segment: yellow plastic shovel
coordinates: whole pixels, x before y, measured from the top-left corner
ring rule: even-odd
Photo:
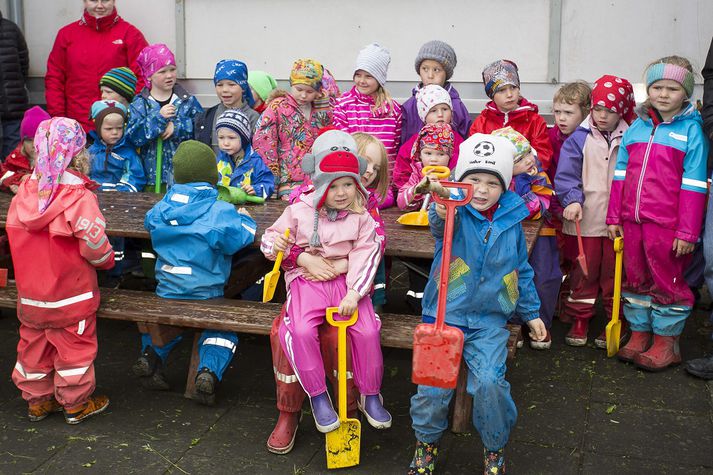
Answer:
[[[614,291],[611,321],[606,325],[606,332],[607,354],[609,358],[616,355],[619,349],[621,329],[621,322],[619,318],[620,309],[622,278],[623,254],[623,237],[617,237],[614,241],[614,250],[616,254],[615,263],[615,268]]]
[[[341,425],[335,430],[326,434],[326,457],[328,469],[343,468],[359,465],[360,459],[360,447],[361,427],[359,419],[347,419],[347,385],[346,380],[347,376],[346,361],[347,357],[346,352],[346,329],[357,321],[358,311],[354,312],[349,320],[334,320],[334,314],[339,312],[337,307],[330,307],[326,309],[326,320],[338,329],[338,380],[339,388],[338,411]]]
[[[406,213],[399,217],[396,221],[400,224],[411,226],[428,226],[428,207],[431,197],[430,192],[425,198],[421,209],[418,211]],[[422,173],[423,176],[433,173],[437,175],[439,179],[447,179],[450,175],[450,170],[444,166],[428,166],[423,168]]]
[[[280,251],[277,255],[272,271],[267,273],[264,278],[263,299],[263,303],[271,301],[273,297],[280,275],[280,266],[283,258],[284,252]],[[290,232],[289,228],[284,231],[285,238],[289,238]]]

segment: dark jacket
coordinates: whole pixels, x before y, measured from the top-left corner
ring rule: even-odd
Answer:
[[[29,64],[29,55],[27,45],[22,32],[16,24],[2,17],[0,12],[0,120],[21,120],[28,106],[29,100],[26,86]]]
[[[713,39],[712,39],[704,67],[702,73],[704,80],[703,107],[701,113],[703,120],[703,127],[705,134],[709,140],[713,142]],[[713,158],[713,147],[709,157],[709,168],[711,165],[711,158]]]

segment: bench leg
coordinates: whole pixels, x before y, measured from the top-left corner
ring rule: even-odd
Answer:
[[[467,391],[467,382],[468,368],[464,361],[465,360],[461,360],[461,367],[459,373],[455,395],[455,399],[453,411],[451,431],[457,434],[470,431],[472,415],[472,398]]]

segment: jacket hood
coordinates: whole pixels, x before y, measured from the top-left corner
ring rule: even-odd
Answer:
[[[690,101],[686,107],[685,107],[669,121],[672,122],[687,120],[693,120],[702,125],[703,121],[701,115],[693,104]],[[652,123],[652,119],[646,106],[642,103],[636,107],[635,111],[639,118],[640,118],[646,122]]]
[[[111,14],[104,17],[98,18],[91,15],[85,10],[84,10],[82,18],[80,20],[80,24],[84,24],[96,31],[100,31],[109,29],[118,22],[121,18],[118,14],[116,7],[115,7]]]
[[[92,152],[97,149],[104,150],[108,148],[107,144],[101,139],[96,131],[92,130],[87,134],[93,141],[92,145],[88,147],[88,151]],[[112,146],[111,145],[111,150],[116,150],[122,147],[127,146],[132,147],[132,145],[127,142],[127,136],[125,132],[120,140]]]
[[[205,214],[213,204],[217,201],[218,195],[217,189],[211,184],[203,182],[183,184],[176,184],[171,187],[164,198],[157,205],[162,221],[170,225],[189,225]]]
[[[527,99],[521,98],[516,109],[507,113],[512,117],[513,116],[521,114],[521,113],[530,112],[538,113],[539,109],[537,105],[528,101]],[[495,102],[491,100],[486,104],[486,108],[498,115],[503,116],[506,114],[499,110],[495,104]],[[453,98],[452,92],[451,97]]]
[[[268,104],[272,101],[279,98],[284,97],[289,95],[289,92],[283,89],[278,88],[273,90],[268,94],[267,100],[266,98],[265,103]]]
[[[91,187],[87,186],[92,182],[81,175],[67,169],[62,175],[57,193],[47,207],[44,212],[40,213],[38,207],[38,180],[33,176],[20,185],[24,189],[22,193],[18,192],[18,196],[22,195],[23,199],[16,199],[16,207],[18,220],[31,231],[38,231],[45,228],[67,208],[80,199]]]

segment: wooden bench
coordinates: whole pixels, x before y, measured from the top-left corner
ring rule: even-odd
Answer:
[[[186,328],[223,330],[260,335],[269,335],[274,318],[280,313],[281,304],[224,299],[202,300],[165,300],[149,292],[101,288],[101,304],[96,316],[100,318],[136,322],[144,330],[150,332],[155,342],[161,346]],[[421,321],[419,316],[398,314],[381,314],[381,343],[383,347],[412,349],[414,327]],[[470,420],[471,404],[469,395],[465,392],[465,376],[467,372],[464,367],[460,374],[459,384],[456,394],[452,430],[457,433],[470,431]],[[198,369],[198,336],[196,334],[187,379],[185,398],[195,398],[194,380]],[[0,308],[17,309],[17,289],[11,281],[6,288],[0,288]],[[508,359],[514,357],[517,340],[521,330],[519,325],[509,325],[510,337],[508,344]]]

